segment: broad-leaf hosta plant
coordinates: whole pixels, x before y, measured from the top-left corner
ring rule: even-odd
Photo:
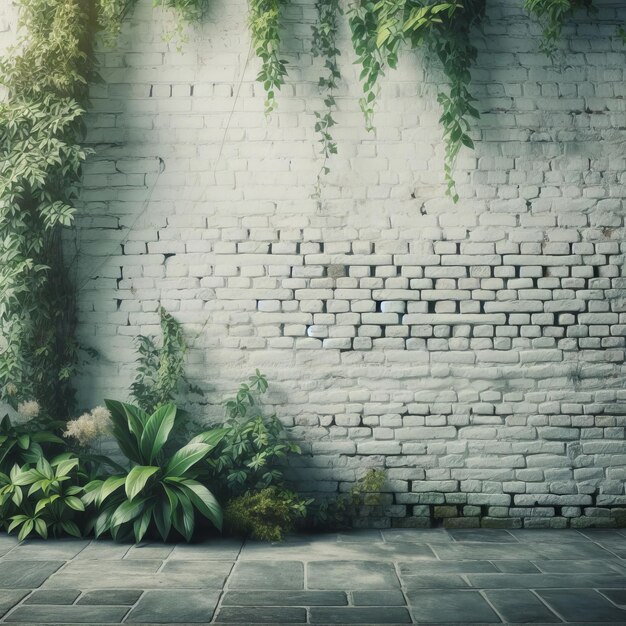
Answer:
[[[92,481],[86,485],[83,503],[95,506],[96,514],[90,525],[97,537],[108,531],[114,539],[133,538],[139,542],[149,530],[156,530],[165,541],[174,529],[189,541],[193,534],[198,514],[207,519],[220,530],[222,526],[222,510],[216,499],[206,486],[197,480],[196,466],[207,457],[224,436],[224,429],[213,429],[199,434],[185,445],[175,450],[170,450],[171,436],[177,420],[177,407],[171,403],[161,406],[150,415],[136,406],[107,399],[106,405],[111,415],[112,433],[122,452],[131,461],[131,469],[127,472]]]
[[[83,494],[83,488],[79,486],[79,459],[71,453],[65,453],[55,457],[50,461],[40,458],[35,465],[14,465],[8,474],[0,473],[0,520],[9,532],[18,531],[18,539],[21,540],[35,533],[46,539],[50,532],[55,536],[69,534],[78,537],[82,536],[75,517],[85,509],[84,505],[80,498]]]

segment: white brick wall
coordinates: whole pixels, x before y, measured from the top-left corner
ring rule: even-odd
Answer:
[[[209,394],[192,408],[214,422],[222,417],[221,400],[258,366],[273,383],[267,399],[305,450],[291,474],[306,489],[327,492],[346,489],[368,466],[388,469],[389,513],[395,524],[422,524],[427,516],[483,515],[490,524],[545,526],[608,524],[626,512],[625,379],[626,296],[624,202],[626,194],[626,53],[613,31],[626,20],[624,2],[599,0],[597,15],[580,17],[564,29],[565,62],[553,66],[539,51],[538,29],[523,12],[521,0],[490,1],[483,29],[474,39],[480,52],[472,86],[482,117],[474,126],[475,152],[464,151],[456,168],[460,201],[456,206],[444,195],[441,134],[435,97],[439,72],[425,72],[420,55],[407,54],[383,82],[374,135],[366,133],[358,105],[359,87],[344,23],[336,131],[339,155],[332,159],[320,202],[312,198],[319,159],[313,112],[322,104],[316,85],[320,67],[310,54],[310,24],[315,18],[314,0],[290,0],[283,48],[291,72],[270,122],[263,117],[263,94],[255,79],[259,62],[249,54],[244,0],[213,0],[206,22],[192,31],[182,54],[162,39],[164,15],[143,0],[125,26],[117,49],[101,52],[103,84],[93,87],[88,139],[98,152],[86,166],[72,268],[79,286],[80,340],[100,351],[101,359],[85,362],[79,381],[81,402],[89,407],[107,397],[124,397],[133,374],[133,336],[155,331],[159,301],[183,323],[193,345],[188,372]]]

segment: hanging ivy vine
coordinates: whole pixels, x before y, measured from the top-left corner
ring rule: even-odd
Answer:
[[[283,0],[249,0],[249,24],[253,46],[256,54],[261,59],[261,68],[256,79],[261,82],[266,93],[265,106],[266,116],[276,109],[276,91],[281,89],[287,75],[286,62],[279,57],[280,45],[280,8]]]
[[[315,131],[320,135],[321,151],[323,162],[317,177],[318,195],[321,176],[330,172],[327,163],[330,156],[337,153],[337,145],[331,133],[331,128],[337,124],[332,116],[336,106],[334,94],[341,76],[338,64],[340,53],[336,42],[339,16],[343,14],[339,0],[318,0],[316,5],[318,21],[312,28],[313,40],[312,50],[314,57],[321,57],[324,61],[324,74],[319,78],[318,85],[323,94],[324,111],[315,111],[316,122]]]
[[[448,88],[439,92],[437,98],[442,108],[442,114],[439,121],[443,129],[445,148],[444,170],[448,193],[454,201],[458,200],[453,177],[454,162],[462,145],[472,148],[473,144],[468,132],[471,127],[467,117],[478,117],[478,112],[472,104],[474,100],[468,88],[471,79],[470,68],[478,53],[469,38],[471,29],[478,24],[484,13],[484,0],[465,0],[461,3],[444,2],[422,6],[411,0],[358,0],[350,6],[349,17],[353,45],[362,69],[360,76],[364,94],[360,101],[368,131],[374,129],[373,120],[374,108],[379,89],[377,82],[387,68],[396,68],[399,52],[404,44],[413,49],[424,47],[431,55],[437,58],[448,80]]]
[[[542,41],[540,47],[541,51],[551,58],[555,55],[561,37],[562,29],[566,21],[570,18],[578,11],[582,9],[589,11],[595,10],[591,0],[525,0],[525,9],[538,20],[542,27]]]

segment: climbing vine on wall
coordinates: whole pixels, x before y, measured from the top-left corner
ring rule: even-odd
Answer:
[[[73,401],[71,379],[78,353],[73,331],[74,323],[72,290],[63,261],[62,228],[72,226],[76,210],[74,206],[82,165],[88,153],[80,145],[89,84],[97,78],[93,47],[96,36],[102,30],[113,36],[119,31],[119,23],[135,0],[19,0],[19,39],[15,48],[0,63],[0,83],[8,92],[0,107],[0,399],[15,406],[20,400],[37,399],[50,419],[66,419]],[[207,0],[164,0],[166,5],[183,10],[183,17],[194,17]]]
[[[337,153],[337,146],[331,134],[331,129],[336,123],[332,116],[336,103],[334,94],[341,76],[338,65],[339,50],[336,42],[338,26],[338,17],[343,14],[339,0],[318,0],[316,7],[319,21],[312,28],[313,40],[312,52],[315,57],[321,57],[324,61],[324,74],[319,78],[318,85],[324,96],[323,102],[324,110],[315,112],[316,121],[314,130],[320,135],[321,151],[323,162],[318,177],[318,186],[321,176],[330,172],[327,163],[330,156]]]
[[[536,17],[542,28],[542,36],[541,50],[550,57],[553,57],[557,49],[558,43],[561,37],[562,29],[566,21],[575,14],[578,10],[586,9],[590,12],[594,8],[591,0],[526,0],[524,5],[526,10],[532,15]]]
[[[462,145],[473,147],[472,141],[468,134],[470,127],[468,117],[478,117],[478,112],[472,104],[474,99],[469,90],[470,68],[478,53],[469,38],[470,31],[480,20],[484,12],[484,0],[465,0],[461,3],[446,2],[424,5],[415,4],[412,0],[358,0],[350,6],[349,17],[353,45],[362,69],[360,77],[362,81],[364,96],[359,100],[368,130],[373,130],[374,107],[378,91],[378,79],[383,75],[386,68],[395,68],[402,45],[415,49],[425,46],[426,50],[438,59],[448,80],[448,89],[438,92],[438,101],[442,108],[441,122],[445,143],[444,170],[448,193],[454,201],[458,200],[452,174],[455,160]]]
[[[0,63],[0,83],[8,89],[8,96],[0,107],[0,321],[2,341],[0,348],[0,391],[2,398],[14,403],[21,399],[37,398],[52,416],[71,404],[69,378],[77,355],[72,336],[72,302],[62,258],[60,227],[72,223],[75,210],[72,204],[85,152],[78,143],[89,81],[94,79],[92,50],[94,14],[88,3],[71,0],[22,0],[20,17],[23,36],[15,52]]]
[[[287,73],[285,61],[279,57],[280,41],[280,7],[283,0],[249,0],[249,25],[254,49],[261,62],[261,68],[257,77],[258,81],[262,83],[266,93],[265,110],[268,115],[276,108],[276,91],[282,87]]]
[[[86,151],[80,145],[89,84],[97,78],[93,47],[97,33],[104,32],[113,42],[123,19],[137,0],[19,0],[21,36],[14,51],[0,62],[0,83],[9,93],[0,106],[0,398],[15,405],[19,400],[36,398],[51,417],[64,419],[73,400],[70,380],[78,355],[73,336],[73,297],[64,267],[61,240],[62,227],[72,226],[75,213],[74,202]],[[471,66],[477,56],[469,34],[482,18],[485,0],[348,0],[348,19],[364,92],[360,101],[368,130],[374,128],[374,115],[379,79],[386,70],[395,68],[401,47],[419,48],[442,69],[448,82],[438,93],[445,147],[445,175],[448,193],[456,201],[452,168],[462,145],[471,148],[470,119],[478,116],[469,88]],[[316,130],[320,135],[322,162],[320,176],[328,172],[328,158],[338,150],[332,135],[335,94],[339,80],[337,36],[338,20],[342,12],[341,0],[317,0],[318,21],[313,28],[313,54],[324,59],[324,73],[318,82],[323,95],[324,110],[316,112]],[[266,92],[265,111],[270,114],[276,107],[276,93],[286,81],[286,63],[280,56],[281,9],[286,0],[248,0],[252,45],[262,64],[258,77]],[[543,51],[552,56],[564,24],[578,9],[593,9],[592,0],[525,0],[525,8],[543,24]],[[155,0],[155,5],[174,10],[179,24],[201,18],[210,0]],[[626,33],[621,26],[616,34],[626,41]]]

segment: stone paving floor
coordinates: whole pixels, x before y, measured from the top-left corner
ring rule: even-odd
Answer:
[[[19,542],[0,534],[0,622],[18,624],[113,624],[117,623],[168,624],[443,624],[558,623],[626,625],[626,530],[432,530],[365,531],[314,536],[298,535],[279,545],[216,539],[195,545],[120,545],[106,541],[60,540]]]

